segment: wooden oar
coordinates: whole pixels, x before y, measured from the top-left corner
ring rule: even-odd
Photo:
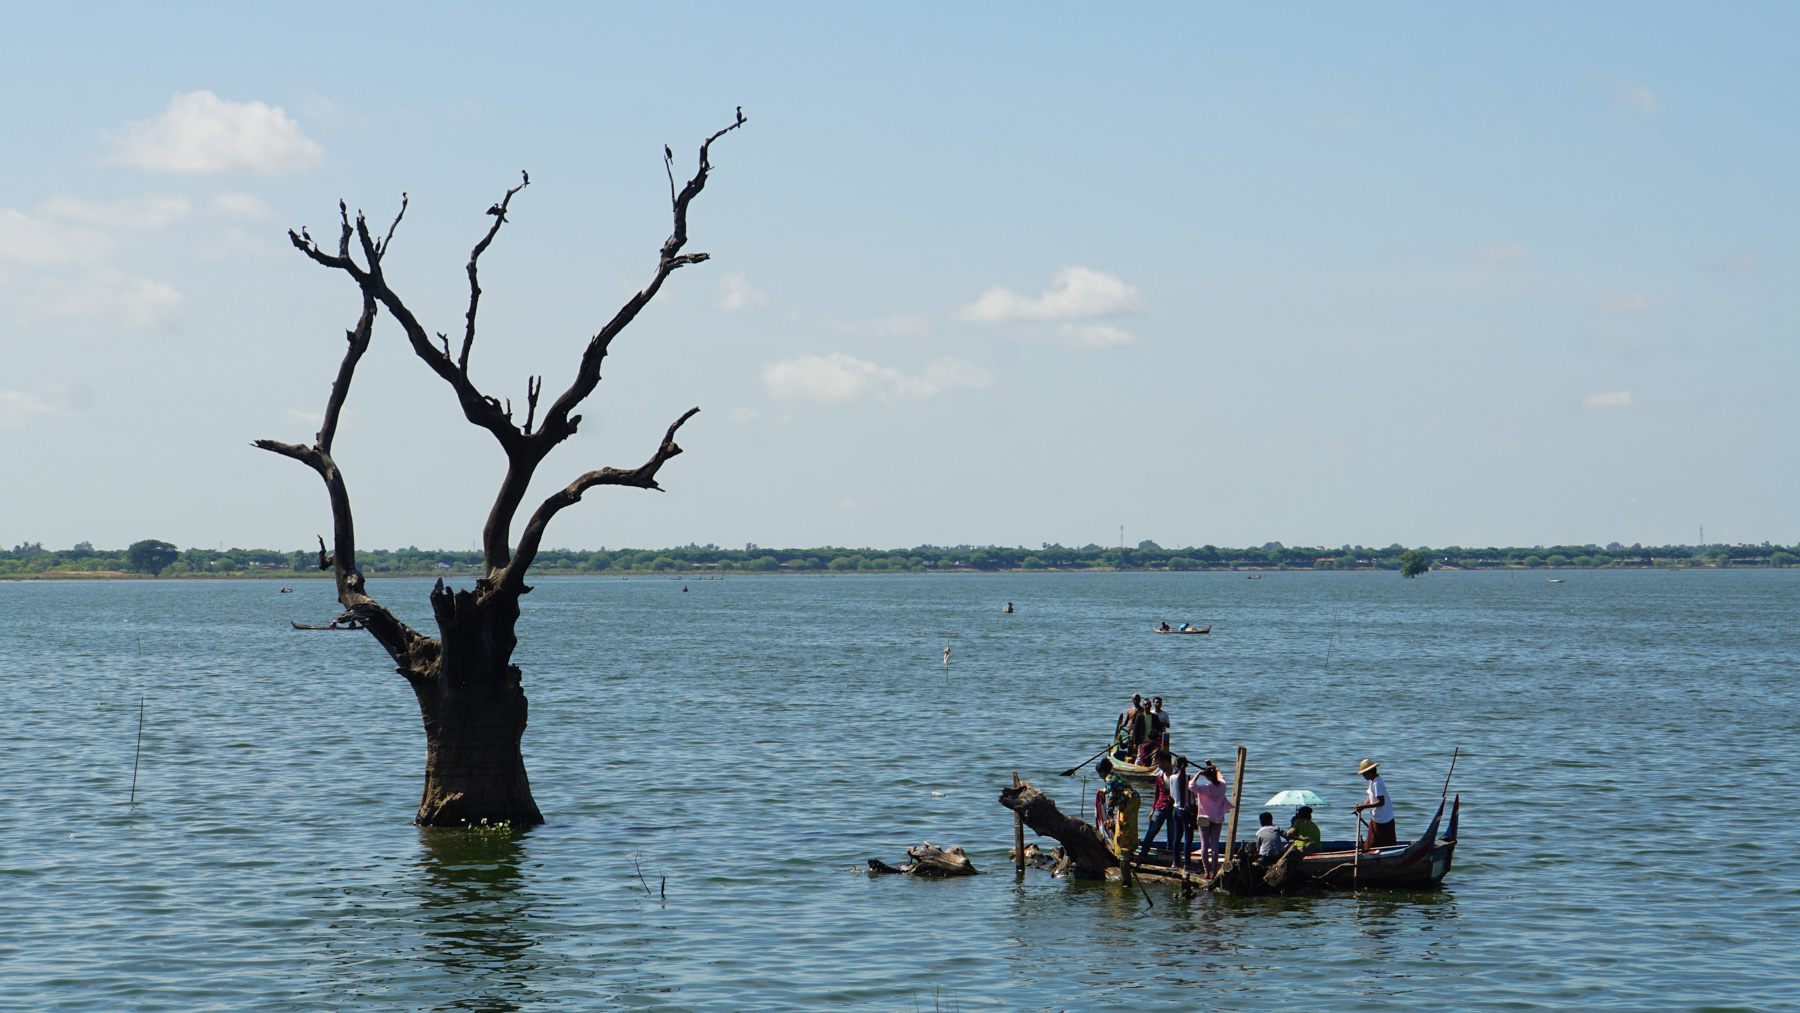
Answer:
[[[1113,747],[1109,744],[1088,758],[1074,766],[1062,772],[1059,776],[1071,777],[1089,762],[1099,757]]]

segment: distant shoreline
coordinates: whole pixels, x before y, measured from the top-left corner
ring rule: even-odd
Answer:
[[[805,576],[1027,574],[1138,573],[1247,574],[1396,573],[1393,569],[1375,566],[1322,569],[1303,567],[1256,567],[1183,569],[1139,567],[1019,568],[979,569],[967,566],[921,570],[874,570],[786,569],[766,571],[733,570],[651,571],[598,571],[582,572],[530,571],[529,580],[586,577],[629,579],[694,580],[720,580],[728,577]],[[253,582],[332,581],[329,573],[282,572],[205,574],[185,573],[155,577],[127,571],[47,571],[27,574],[0,574],[0,582],[51,581],[108,581],[185,582],[246,581]],[[1432,572],[1561,572],[1792,569],[1800,565],[1723,566],[1701,562],[1661,562],[1651,565],[1613,565],[1601,567],[1539,566],[1434,567]],[[475,571],[420,570],[365,573],[367,580],[437,578],[479,578]]]

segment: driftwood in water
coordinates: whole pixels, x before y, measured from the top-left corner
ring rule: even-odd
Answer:
[[[1070,869],[1077,878],[1104,879],[1109,868],[1117,867],[1119,863],[1097,830],[1088,823],[1061,813],[1054,802],[1041,792],[1026,783],[1001,790],[999,801],[1001,805],[1019,814],[1035,834],[1057,840],[1062,845]]]
[[[942,878],[976,875],[977,871],[960,846],[953,846],[946,849],[925,842],[919,846],[907,849],[911,861],[898,867],[889,866],[878,859],[869,859],[868,866],[871,873],[904,874]]]

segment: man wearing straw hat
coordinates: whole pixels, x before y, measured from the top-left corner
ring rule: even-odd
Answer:
[[[1367,844],[1370,849],[1395,844],[1397,840],[1395,829],[1393,808],[1383,780],[1379,774],[1377,761],[1366,758],[1359,763],[1358,773],[1367,780],[1366,801],[1353,807],[1353,813],[1370,810],[1370,833]]]

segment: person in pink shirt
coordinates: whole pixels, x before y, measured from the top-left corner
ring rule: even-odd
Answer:
[[[1200,841],[1202,875],[1211,877],[1218,875],[1220,863],[1219,839],[1222,825],[1232,804],[1216,766],[1209,760],[1204,763],[1191,782],[1196,809]]]

